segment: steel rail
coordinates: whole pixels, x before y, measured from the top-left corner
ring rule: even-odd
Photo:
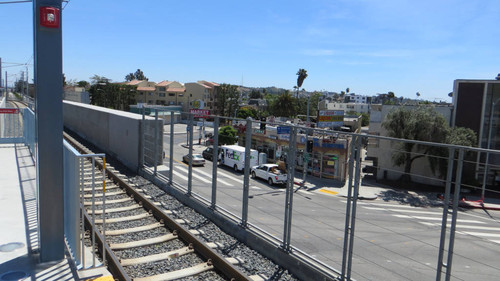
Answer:
[[[238,281],[243,280],[251,281],[252,279],[241,271],[202,241],[192,234],[188,230],[166,214],[150,200],[146,198],[127,183],[114,172],[106,167],[106,173],[116,184],[122,188],[138,202],[142,202],[143,208],[152,213],[155,218],[162,221],[167,228],[172,231],[176,231],[179,238],[188,244],[192,244],[197,253],[199,254],[207,260],[210,260],[214,267],[230,280]],[[93,153],[93,152],[81,146],[71,137],[66,133],[64,133],[64,137],[75,147],[85,153]],[[102,162],[97,160],[95,164],[102,170]],[[114,262],[112,259],[108,259],[109,261]]]

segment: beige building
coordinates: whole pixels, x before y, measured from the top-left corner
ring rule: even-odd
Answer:
[[[198,109],[206,109],[210,111],[210,114],[215,114],[217,109],[216,105],[217,105],[216,97],[219,84],[202,80],[195,82],[185,83],[186,93],[188,97],[189,101],[189,106],[183,107],[183,111],[188,111],[193,108]]]
[[[136,98],[137,103],[154,104],[155,100],[155,91],[156,83],[145,80],[133,80],[131,81],[123,83],[127,85],[135,86],[137,87],[137,91]]]
[[[187,98],[185,92],[185,88],[183,84],[175,81],[163,81],[159,83],[152,82],[144,80],[133,80],[123,84],[137,86],[137,92],[136,99],[137,103],[144,103],[150,105],[181,105],[181,106],[187,102]]]
[[[185,87],[182,83],[175,81],[161,81],[156,86],[156,105],[179,105],[184,107],[188,100]]]

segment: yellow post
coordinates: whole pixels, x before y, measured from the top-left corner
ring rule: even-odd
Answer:
[[[106,159],[107,158],[103,157],[103,193],[105,193],[106,189]]]

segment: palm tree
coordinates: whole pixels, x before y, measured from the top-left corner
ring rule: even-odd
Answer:
[[[292,96],[288,90],[287,90],[279,96],[273,104],[273,111],[274,115],[284,117],[290,117],[295,115],[296,113],[296,109],[295,102]]]
[[[297,97],[298,99],[299,88],[302,87],[303,81],[307,78],[308,74],[307,75],[307,70],[303,69],[299,69],[296,75],[298,75],[297,82]]]

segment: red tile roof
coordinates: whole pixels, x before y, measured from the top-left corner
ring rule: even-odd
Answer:
[[[166,92],[185,92],[185,88],[168,88],[167,87]]]
[[[155,91],[155,87],[138,87],[137,90],[140,91]]]
[[[142,80],[134,80],[127,82],[124,84],[131,85],[137,85],[142,82],[144,81]]]
[[[159,86],[167,86],[173,82],[171,81],[167,81],[165,80],[160,82],[156,85]]]

